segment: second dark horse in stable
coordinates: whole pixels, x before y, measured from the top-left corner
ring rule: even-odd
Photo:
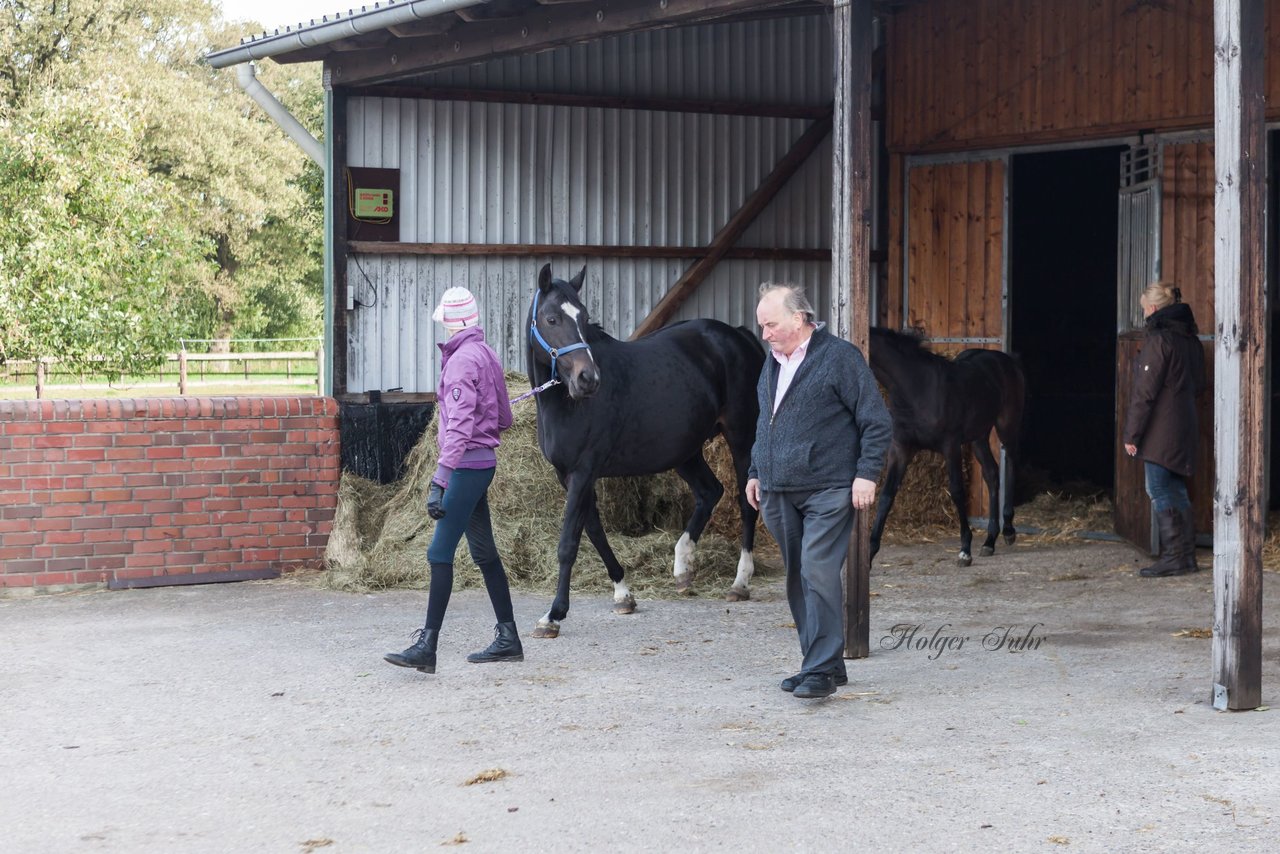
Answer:
[[[536,637],[556,637],[569,606],[570,578],[584,529],[601,557],[615,586],[614,610],[630,614],[636,604],[624,580],[624,570],[609,546],[597,507],[594,483],[599,477],[648,475],[674,469],[694,491],[695,509],[675,548],[674,571],[678,590],[691,584],[690,558],[724,488],[703,457],[703,443],[722,432],[732,456],[737,479],[737,498],[742,518],[741,551],[736,578],[727,597],[732,601],[749,598],[749,583],[754,570],[752,554],[757,513],[745,500],[745,485],[758,412],[755,388],[764,359],[764,349],[749,331],[706,318],[673,324],[633,342],[618,341],[590,322],[580,295],[586,268],[569,282],[552,278],[548,264],[540,272],[529,313],[529,377],[533,387],[548,386],[537,395],[539,444],[567,492],[558,552],[559,576],[555,600],[532,634]]]
[[[1018,442],[1025,401],[1025,380],[1018,362],[1005,352],[967,348],[952,361],[924,348],[920,337],[880,328],[871,328],[869,362],[880,384],[887,390],[893,423],[893,438],[871,538],[871,555],[878,551],[884,525],[911,458],[920,450],[938,451],[946,460],[949,476],[949,491],[958,515],[961,540],[958,564],[970,566],[972,534],[967,515],[967,499],[961,456],[965,445],[971,445],[981,466],[989,498],[987,535],[980,554],[993,555],[1001,518],[999,503],[999,468],[988,442],[993,427],[1003,444],[1010,469],[1018,456]],[[1013,545],[1016,535],[1011,487],[1006,492],[1003,509],[1003,534],[1006,544]]]

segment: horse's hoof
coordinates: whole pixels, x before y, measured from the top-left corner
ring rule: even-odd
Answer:
[[[636,608],[636,603],[633,596],[628,595],[625,599],[614,602],[612,607],[613,613],[621,615],[628,615],[634,613]]]
[[[994,546],[983,546],[980,551],[980,555],[984,557],[989,557],[995,555],[995,550]]]
[[[1016,540],[1016,533],[1012,533],[1010,534],[1005,534],[1003,538],[1006,545],[1013,546]]]
[[[693,573],[686,573],[674,577],[676,592],[680,594],[693,595],[692,587],[693,577]]]
[[[737,602],[750,600],[750,590],[734,586],[728,591],[725,598],[729,602]]]
[[[972,558],[970,554],[966,552],[961,552],[957,559],[957,565],[961,567],[967,567],[972,565]]]
[[[539,623],[530,635],[534,638],[554,639],[558,637],[560,628],[558,623],[545,624]]]

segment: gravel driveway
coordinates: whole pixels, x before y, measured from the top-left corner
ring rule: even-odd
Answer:
[[[492,615],[483,590],[455,593],[443,633],[438,675],[427,676],[383,664],[382,652],[403,647],[425,609],[423,593],[344,594],[320,589],[305,579],[0,600],[0,850],[7,852],[418,852],[443,846],[464,851],[1274,851],[1280,847],[1280,711],[1220,713],[1210,709],[1211,640],[1178,633],[1210,627],[1211,574],[1147,581],[1132,575],[1139,556],[1124,545],[1083,543],[1056,547],[1021,546],[958,570],[950,546],[886,546],[872,577],[872,656],[850,664],[850,684],[830,700],[798,701],[776,687],[797,665],[798,651],[779,579],[761,583],[752,602],[731,605],[711,599],[643,601],[634,616],[614,616],[607,596],[577,595],[558,641],[527,640],[523,664],[469,665],[463,656],[491,640]],[[1280,674],[1274,593],[1266,614],[1264,697],[1273,700]],[[516,594],[516,615],[525,634],[549,603],[545,596]]]

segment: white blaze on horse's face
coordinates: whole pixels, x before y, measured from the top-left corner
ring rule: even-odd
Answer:
[[[572,367],[567,373],[568,390],[572,398],[579,399],[590,396],[598,390],[600,382],[600,374],[590,347],[575,351],[565,356],[571,363]],[[578,307],[566,301],[559,304],[560,311],[573,322],[577,337],[573,343],[580,341],[585,343],[585,336],[582,329],[582,312]]]

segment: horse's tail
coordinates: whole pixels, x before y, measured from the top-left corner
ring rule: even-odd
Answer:
[[[1005,353],[1008,357],[1004,399],[996,425],[997,434],[1008,452],[1015,457],[1018,455],[1022,431],[1027,419],[1028,398],[1026,391],[1026,375],[1021,357],[1016,353]]]

